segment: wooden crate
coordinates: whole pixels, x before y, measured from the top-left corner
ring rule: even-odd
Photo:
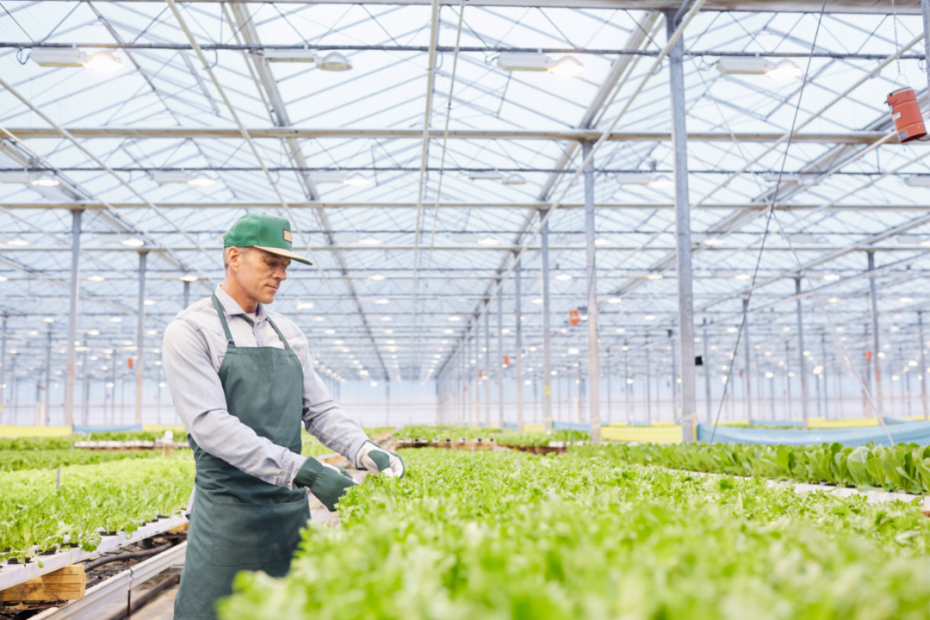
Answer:
[[[83,599],[85,595],[86,579],[83,565],[78,564],[68,566],[53,572],[32,579],[7,589],[0,592],[0,602],[9,603],[43,601],[69,601]]]

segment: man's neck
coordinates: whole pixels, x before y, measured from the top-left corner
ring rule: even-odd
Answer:
[[[240,307],[245,313],[253,314],[257,312],[259,303],[258,301],[250,297],[238,284],[235,279],[227,277],[221,285],[221,289],[229,295]]]

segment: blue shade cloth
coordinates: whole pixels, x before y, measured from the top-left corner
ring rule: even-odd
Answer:
[[[556,421],[552,421],[552,429],[555,430],[590,431],[590,424],[586,423],[562,422]]]
[[[914,420],[910,420],[902,419],[886,416],[885,415],[885,420],[886,424],[907,424],[914,423]]]
[[[509,430],[517,430],[517,423],[505,422],[503,424],[504,429]]]
[[[877,445],[888,446],[888,439],[882,427],[868,427],[841,429],[786,430],[742,428],[718,426],[715,434],[713,425],[699,423],[697,430],[697,440],[701,442],[709,442],[713,433],[715,443],[731,443],[777,445],[816,445],[837,442],[845,446],[859,446],[872,442]],[[916,443],[920,445],[930,445],[930,422],[911,422],[888,426],[888,431],[895,443]]]
[[[73,425],[72,430],[73,434],[103,433],[104,432],[123,432],[142,431],[142,423],[137,424],[125,425],[103,426],[77,425]]]
[[[770,426],[799,427],[803,426],[803,420],[770,420],[750,419],[749,422],[751,425],[762,426]]]

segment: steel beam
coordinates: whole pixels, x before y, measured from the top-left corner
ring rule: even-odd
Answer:
[[[752,418],[751,388],[750,369],[750,353],[749,330],[748,310],[749,298],[743,298],[743,312],[746,317],[742,337],[744,341],[744,354],[745,358],[744,363],[747,416],[747,421]]]
[[[51,373],[52,326],[49,323],[47,334],[47,343],[45,369],[45,387],[44,410],[41,417],[41,423],[36,422],[38,426],[48,426],[50,422],[50,409]]]
[[[814,0],[710,0],[702,7],[704,11],[781,13],[785,12],[808,13],[818,13],[822,10],[826,13],[887,14],[887,7],[873,0],[837,0],[825,3]],[[470,5],[496,8],[503,7],[552,8],[622,10],[669,10],[676,11],[682,6],[679,0],[471,0]],[[397,5],[422,6],[431,4],[431,0],[366,0],[365,5]],[[899,0],[896,4],[898,14],[918,14],[920,10],[919,0]],[[279,4],[309,5],[316,4],[316,0],[275,0]],[[328,0],[327,4],[340,5],[357,4],[357,0]],[[441,5],[458,6],[459,0],[438,0]],[[132,3],[146,0],[101,0],[105,2],[119,2]],[[216,3],[224,0],[191,0],[196,3]],[[254,0],[225,0],[232,3],[254,2]]]
[[[491,425],[491,420],[490,407],[491,403],[490,390],[490,381],[492,364],[491,360],[492,358],[490,342],[490,308],[486,306],[485,317],[485,335],[484,376],[483,380],[485,387],[485,414],[486,428],[490,429]]]
[[[923,416],[926,421],[928,418],[928,397],[927,392],[928,372],[926,364],[925,353],[924,337],[922,319],[922,311],[917,311],[918,323],[919,340],[920,354],[920,369],[919,378],[921,382],[921,397]],[[927,6],[926,1],[924,6]]]
[[[877,293],[875,278],[871,276],[869,280],[870,292],[871,326],[872,334],[872,343],[873,351],[872,356],[875,367],[876,388],[874,393],[875,395],[876,416],[883,420],[884,416],[881,373],[880,348],[879,319]],[[868,270],[873,272],[875,268],[874,261],[874,252],[870,250],[867,254],[868,260]]]
[[[808,381],[806,370],[803,315],[801,297],[801,278],[795,279],[796,302],[798,329],[799,359],[799,372],[801,387],[803,429],[809,429],[809,396]]]
[[[138,306],[137,345],[135,364],[135,424],[142,424],[143,380],[144,356],[145,328],[145,285],[147,252],[139,252]]]
[[[593,146],[591,142],[582,142],[583,159],[589,162],[584,171],[584,178],[586,253],[586,273],[588,328],[588,359],[590,430],[592,444],[597,444],[601,442],[600,432],[601,428],[599,381],[599,347],[596,264],[594,188],[594,163],[592,151]]]
[[[521,296],[521,279],[522,263],[518,258],[514,267],[514,285],[515,291],[514,295],[516,328],[515,329],[515,346],[516,380],[517,431],[522,433],[524,423],[523,400],[523,372],[522,325]]]
[[[703,359],[705,386],[706,412],[706,422],[711,425],[714,421],[712,411],[711,384],[710,371],[710,359],[708,353],[708,336],[706,326],[706,319],[704,319],[703,324],[705,327],[702,332],[703,344]]]
[[[71,211],[72,219],[71,246],[71,268],[69,294],[69,305],[68,338],[66,344],[67,358],[65,388],[64,426],[70,426],[74,424],[76,345],[79,297],[80,251],[82,211],[78,210]]]
[[[544,221],[540,236],[541,252],[540,256],[542,277],[541,285],[542,289],[543,370],[543,415],[546,431],[550,433],[552,429],[551,362],[550,287],[548,242],[549,232],[548,222]],[[545,221],[546,211],[540,211],[540,218]]]
[[[669,80],[673,145],[676,217],[675,223],[676,239],[676,258],[679,336],[681,351],[680,358],[682,429],[682,440],[688,444],[695,439],[692,428],[696,411],[694,340],[694,328],[693,287],[692,283],[690,202],[688,179],[688,161],[686,127],[686,110],[683,59],[684,41],[682,36],[677,39],[669,52]],[[666,11],[666,23],[667,37],[671,42],[677,27],[675,10]]]
[[[443,139],[445,135],[444,129],[423,130],[387,128],[324,128],[252,127],[245,129],[251,139],[348,139],[403,140]],[[113,128],[109,127],[78,127],[65,130],[74,138],[93,139],[137,140],[148,139],[226,139],[241,140],[244,136],[238,128],[166,127]],[[450,129],[447,137],[451,140],[498,140],[565,141],[578,142],[599,140],[605,133],[595,129],[580,128],[576,129],[514,129],[510,130]],[[850,131],[842,133],[806,133],[794,135],[792,143],[871,145],[884,139],[888,132],[876,131]],[[768,132],[741,132],[732,134],[724,132],[694,132],[688,134],[688,142],[714,142],[731,143],[735,137],[738,142],[757,143],[776,143],[784,138],[784,134]],[[605,140],[617,142],[668,142],[674,140],[670,132],[649,132],[613,131],[606,134]],[[61,139],[61,134],[54,129],[21,127],[8,130],[20,139]],[[558,168],[568,164],[570,158],[564,161]]]
[[[5,394],[6,370],[7,334],[7,327],[8,315],[2,316],[2,332],[0,332],[0,425],[3,425],[4,411],[5,402],[4,398]],[[13,425],[12,414],[12,408],[10,424]]]
[[[503,295],[497,295],[497,350],[498,354],[495,366],[497,370],[496,374],[498,387],[498,414],[499,430],[504,431],[504,391],[503,378],[504,368],[503,361],[504,357],[503,348]]]

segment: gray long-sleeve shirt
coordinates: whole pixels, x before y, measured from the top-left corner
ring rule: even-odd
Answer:
[[[218,372],[227,350],[227,342],[221,322],[210,298],[204,298],[180,313],[167,325],[163,340],[163,365],[174,404],[189,433],[203,450],[243,471],[271,484],[288,486],[307,459],[258,435],[228,412],[225,395]],[[218,286],[214,292],[227,315],[229,327],[237,347],[285,347],[268,320],[269,315],[302,363],[304,376],[302,420],[308,431],[326,445],[353,461],[360,447],[368,439],[360,426],[343,412],[313,368],[307,337],[292,321],[260,304],[255,315],[248,314]]]

